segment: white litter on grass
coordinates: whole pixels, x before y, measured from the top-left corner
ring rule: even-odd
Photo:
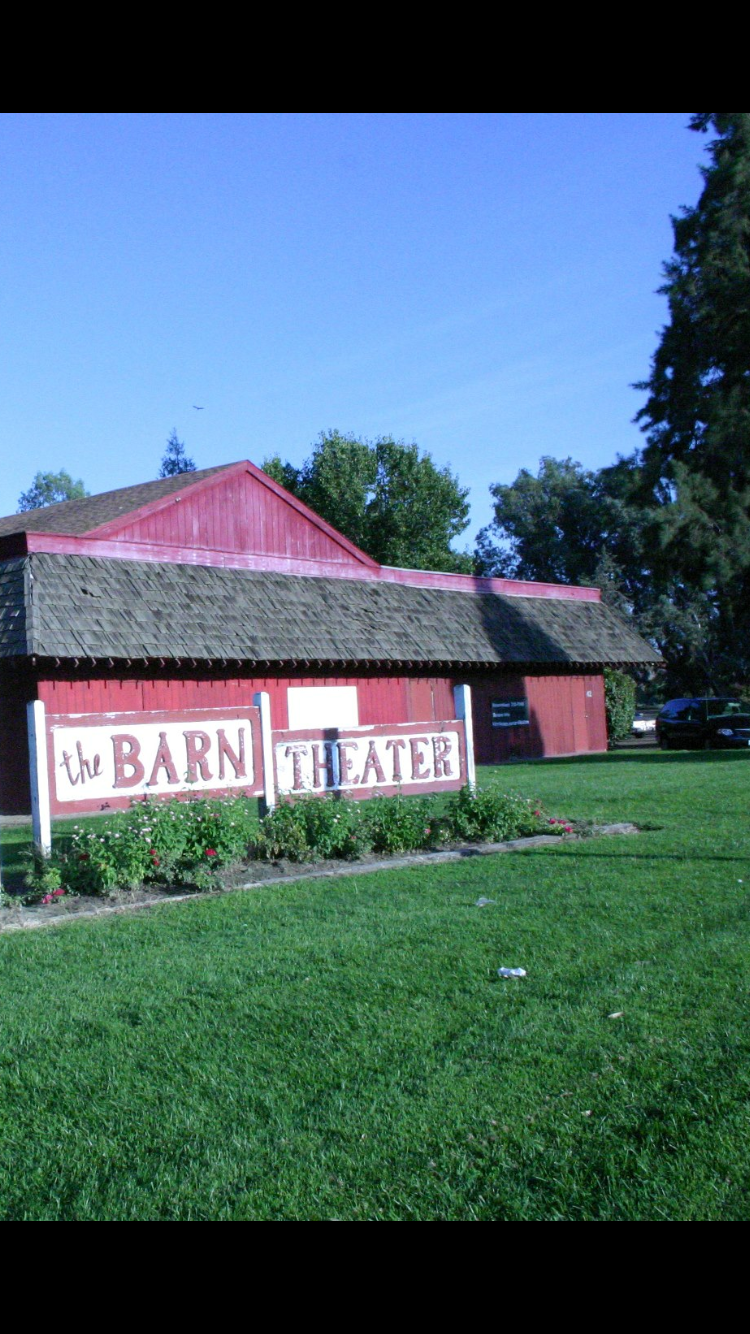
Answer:
[[[497,901],[482,896],[476,901],[475,906],[479,908],[493,904]]]
[[[620,1011],[621,1012],[614,1012],[607,1015],[608,1019],[618,1019],[624,1017],[624,1012]]]
[[[500,967],[497,971],[499,977],[504,978],[522,978],[528,975],[524,968],[514,968]]]

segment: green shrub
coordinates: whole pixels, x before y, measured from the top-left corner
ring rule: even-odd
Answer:
[[[633,678],[623,671],[612,669],[604,669],[605,704],[608,738],[610,744],[625,737],[631,732],[635,711],[636,686]]]
[[[313,860],[319,858],[352,858],[367,850],[369,845],[360,802],[328,797],[304,796],[292,803],[284,801],[263,819],[252,846],[253,855],[262,859],[275,860],[284,858],[292,861]]]
[[[257,803],[247,798],[212,800],[202,799],[134,802],[129,810],[72,827],[71,833],[61,837],[50,859],[37,859],[25,879],[35,893],[45,893],[53,882],[71,894],[104,895],[116,888],[135,888],[143,884],[199,883],[204,888],[220,868],[247,856],[249,845],[257,827]]]
[[[564,832],[570,827],[561,822],[548,820],[540,805],[517,796],[487,792],[479,792],[467,786],[453,796],[449,804],[447,819],[451,839],[474,841],[484,840],[496,842],[546,832]]]
[[[35,857],[26,878],[34,896],[48,902],[65,894],[103,895],[115,889],[154,884],[166,886],[189,884],[203,889],[212,887],[222,867],[249,859],[308,861],[319,859],[350,859],[367,853],[390,854],[436,848],[450,841],[498,841],[541,832],[563,833],[572,826],[545,816],[540,806],[519,797],[476,791],[466,787],[446,801],[444,796],[376,796],[366,801],[312,795],[280,804],[258,824],[255,801],[245,798],[138,801],[127,811],[73,826],[71,832],[58,839],[51,858]]]
[[[446,835],[445,824],[438,814],[437,803],[433,797],[404,797],[396,795],[392,797],[377,796],[365,803],[364,817],[372,850],[377,853],[393,854],[437,846]]]
[[[68,891],[63,885],[61,872],[59,866],[53,858],[45,855],[33,848],[22,855],[23,879],[30,892],[21,897],[21,902],[32,902],[40,899],[44,903],[50,903],[66,895]],[[1,894],[3,904],[12,900]]]

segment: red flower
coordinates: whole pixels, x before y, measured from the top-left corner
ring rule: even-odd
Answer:
[[[52,892],[51,898],[57,897],[61,896],[65,894],[65,888],[58,888]]]
[[[81,853],[83,854],[79,854],[79,860],[81,861],[88,860],[89,858],[89,854],[85,853]]]
[[[216,850],[212,849],[207,849],[205,853],[206,857],[213,857],[217,856]]]

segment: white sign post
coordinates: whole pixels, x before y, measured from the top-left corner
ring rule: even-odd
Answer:
[[[454,700],[456,717],[464,722],[466,751],[467,775],[468,785],[473,789],[476,785],[476,771],[474,745],[471,688],[466,684],[454,686]]]
[[[33,842],[36,850],[46,857],[51,854],[51,825],[45,706],[42,701],[37,700],[27,704],[28,745],[29,744]]]
[[[267,692],[258,692],[253,695],[253,705],[259,709],[260,715],[261,744],[263,768],[264,795],[265,811],[269,812],[274,809],[276,802],[274,775],[274,755],[272,738],[270,696]]]

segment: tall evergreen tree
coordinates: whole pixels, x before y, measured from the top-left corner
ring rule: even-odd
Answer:
[[[167,441],[167,446],[161,462],[159,478],[165,478],[197,470],[193,460],[187,457],[184,443],[180,441],[174,427]]]
[[[750,113],[699,113],[690,120],[693,131],[713,135],[699,203],[673,219],[675,243],[661,290],[669,302],[669,318],[653,358],[649,379],[636,386],[649,395],[637,417],[648,438],[642,451],[594,474],[571,460],[542,459],[537,478],[524,469],[511,486],[494,485],[495,519],[479,536],[474,562],[479,573],[599,584],[607,601],[635,613],[640,627],[661,649],[667,664],[666,691],[671,694],[742,689],[750,691]]]
[[[686,671],[695,685],[723,688],[750,684],[750,113],[699,113],[692,118],[691,129],[715,135],[708,147],[709,165],[703,169],[704,187],[697,205],[674,218],[674,256],[666,265],[663,291],[669,301],[669,318],[652,361],[650,378],[638,386],[649,393],[638,418],[648,438],[641,456],[640,499],[648,509],[655,593],[672,607],[674,649],[681,645]]]

